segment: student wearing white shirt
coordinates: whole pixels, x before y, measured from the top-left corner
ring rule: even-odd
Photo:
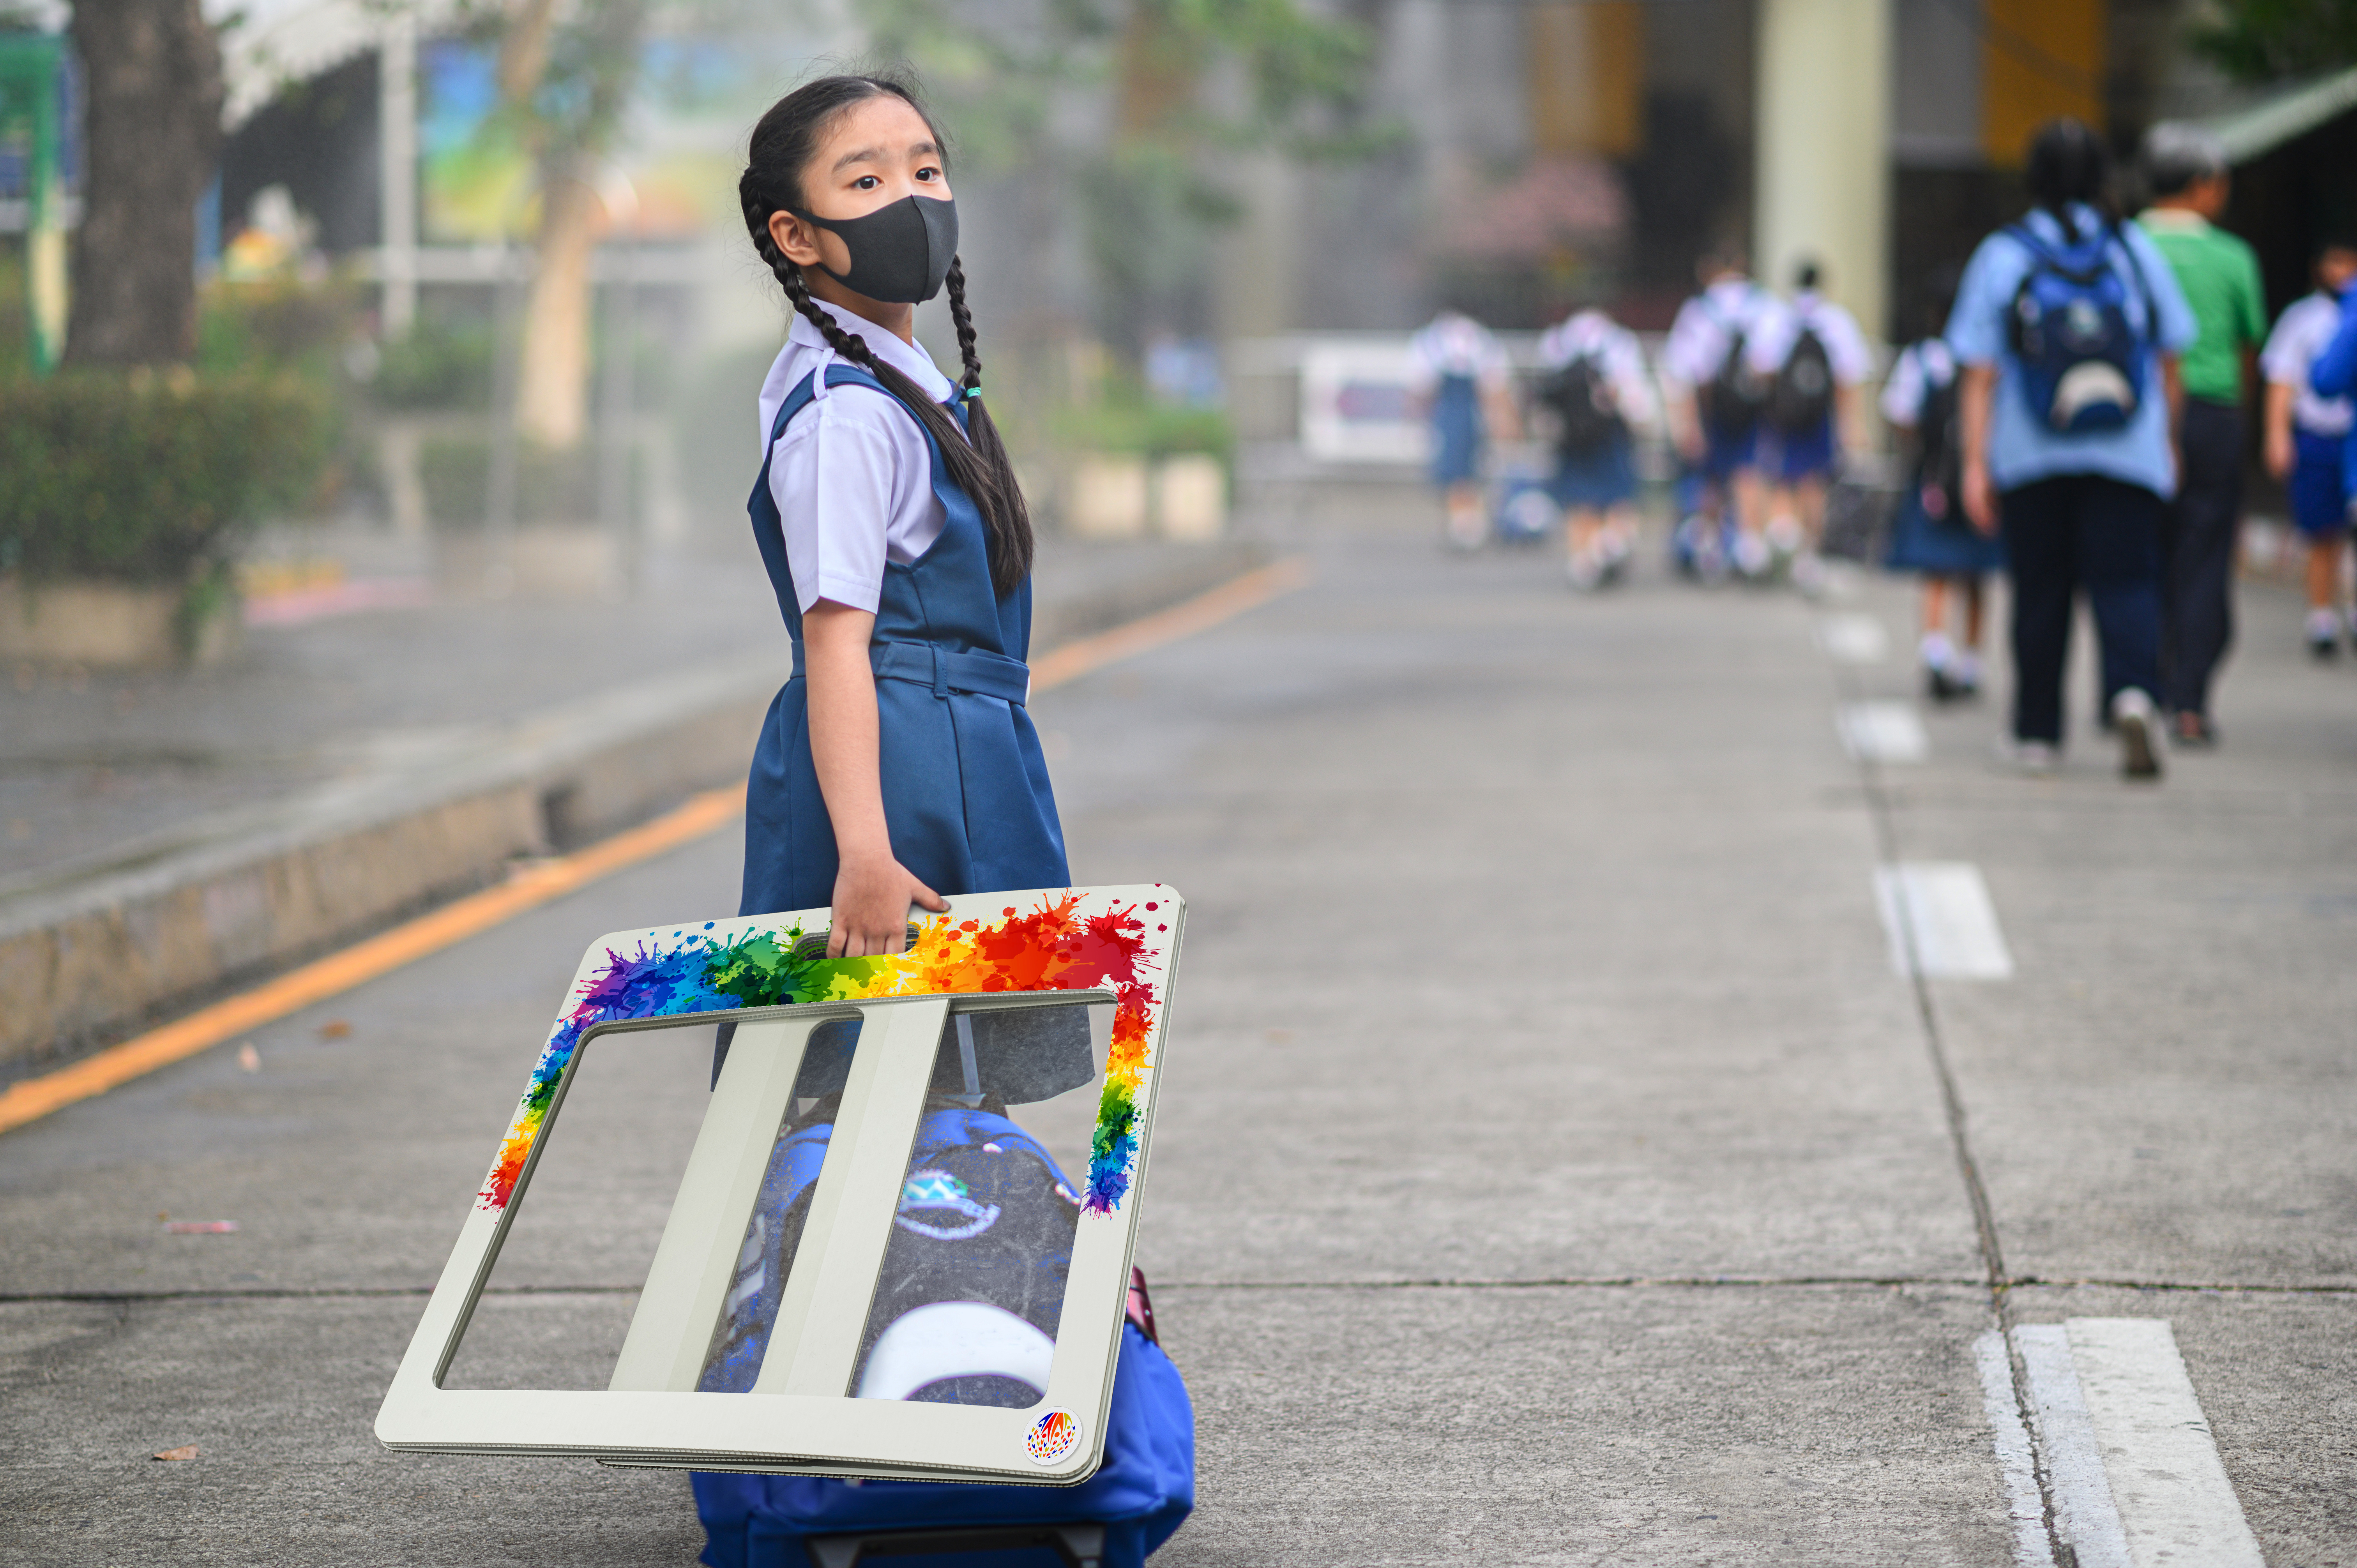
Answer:
[[[2279,318],[2261,354],[2261,371],[2266,382],[2264,456],[2270,473],[2287,487],[2294,525],[2307,542],[2308,642],[2318,660],[2334,659],[2350,628],[2340,605],[2341,566],[2351,528],[2351,499],[2345,480],[2342,452],[2357,416],[2349,397],[2320,397],[2309,385],[2309,370],[2341,326],[2343,297],[2357,282],[2357,244],[2337,240],[2319,247],[2313,261],[2317,291],[2292,304]]]
[[[1633,552],[1637,488],[1632,435],[1657,426],[1660,410],[1637,338],[1601,310],[1588,307],[1555,325],[1541,338],[1537,351],[1539,401],[1555,413],[1557,466],[1548,489],[1566,516],[1569,581],[1578,590],[1593,589],[1617,579]]]
[[[1909,475],[1896,510],[1885,564],[1895,571],[1914,571],[1921,575],[1920,656],[1928,696],[1943,703],[1977,695],[1981,683],[1986,576],[2004,568],[2002,542],[1974,528],[1961,504],[1960,367],[1940,331],[1952,307],[1958,274],[1953,267],[1935,275],[1928,290],[1922,338],[1900,351],[1884,385],[1880,408],[1910,455]],[[1952,634],[1950,606],[1962,600],[1962,625]]]
[[[1743,252],[1731,247],[1712,252],[1697,264],[1703,289],[1681,306],[1669,333],[1662,359],[1672,437],[1684,461],[1703,484],[1703,508],[1679,526],[1678,559],[1707,576],[1728,533],[1733,539],[1726,548],[1738,570],[1749,576],[1768,570],[1772,559],[1762,534],[1763,491],[1758,464],[1759,423],[1766,388],[1752,370],[1748,347],[1772,299],[1749,277]]]
[[[1482,457],[1491,433],[1511,440],[1514,433],[1510,362],[1490,330],[1464,312],[1445,308],[1411,339],[1409,390],[1431,423],[1435,447],[1430,477],[1444,497],[1446,540],[1455,550],[1479,550],[1489,532],[1482,495]]]
[[[756,539],[792,640],[793,673],[769,713],[750,773],[741,914],[830,907],[829,956],[899,952],[910,908],[942,910],[944,895],[1070,883],[1058,813],[1038,737],[1027,711],[1032,536],[1021,491],[981,395],[980,362],[956,252],[957,220],[939,136],[906,85],[886,78],[835,75],[807,83],[772,107],[754,130],[739,193],[749,234],[797,313],[760,395],[763,469],[749,503]],[[958,381],[944,378],[913,339],[913,306],[946,285],[964,362]]]
[[[1803,262],[1795,271],[1795,296],[1789,302],[1770,301],[1748,343],[1753,371],[1768,384],[1760,462],[1769,486],[1767,536],[1770,547],[1791,562],[1794,585],[1813,593],[1823,580],[1816,551],[1822,535],[1827,490],[1857,418],[1857,390],[1873,372],[1872,354],[1853,316],[1821,295],[1822,269],[1815,262]]]

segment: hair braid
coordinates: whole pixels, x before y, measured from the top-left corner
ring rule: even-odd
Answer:
[[[887,92],[899,96],[931,123],[908,85],[883,78],[829,77],[807,84],[770,109],[753,133],[748,166],[739,182],[740,206],[750,239],[798,315],[809,321],[836,355],[866,371],[909,409],[932,436],[951,478],[971,499],[982,519],[994,590],[1003,597],[1025,582],[1033,563],[1033,538],[1028,510],[1006,447],[979,397],[981,366],[975,332],[964,302],[963,269],[953,257],[947,277],[951,307],[963,367],[958,399],[967,416],[963,425],[906,374],[877,356],[862,335],[847,330],[811,295],[801,267],[782,252],[769,227],[774,213],[800,204],[802,173],[827,123],[865,99]]]
[[[961,258],[953,254],[945,276],[948,304],[960,349],[963,372],[961,386],[970,392],[981,387],[982,365],[978,351],[978,338],[965,299],[965,281]]]

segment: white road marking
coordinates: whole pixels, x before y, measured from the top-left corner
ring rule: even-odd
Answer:
[[[1846,704],[1837,711],[1836,726],[1846,749],[1855,760],[1882,763],[1916,763],[1927,760],[1931,752],[1928,733],[1913,705],[1904,701],[1868,701]]]
[[[2063,1325],[2070,1354],[2136,1568],[2264,1568],[2263,1555],[2243,1513],[2166,1319],[2071,1318]]]
[[[2130,1552],[2063,1326],[2051,1325],[2018,1327],[2013,1337],[2027,1372],[2038,1438],[2055,1509],[2057,1534],[2074,1551],[2078,1568],[2139,1568]]]
[[[1880,662],[1888,653],[1889,640],[1881,621],[1868,613],[1846,612],[1820,616],[1816,622],[1817,639],[1824,653],[1838,663],[1872,664]]]
[[[2016,1403],[2005,1341],[1994,1329],[1978,1337],[1973,1348],[1981,1383],[1985,1410],[1992,1430],[2012,1532],[2016,1568],[2054,1568],[2054,1558],[2044,1523],[2043,1501],[2037,1482],[2031,1444]]]
[[[1923,862],[1877,867],[1874,886],[1895,972],[1906,978],[1918,972],[1933,979],[2008,979],[2015,970],[1986,884],[1977,867],[1970,863]]]

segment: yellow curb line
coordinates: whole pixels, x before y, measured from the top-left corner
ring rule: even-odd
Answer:
[[[741,814],[746,792],[741,783],[699,793],[668,813],[573,854],[524,865],[500,886],[471,895],[51,1073],[17,1082],[0,1093],[0,1133],[5,1133],[426,957],[595,881],[716,832]],[[1059,649],[1035,663],[1032,690],[1040,693],[1113,663],[1199,632],[1305,585],[1309,575],[1306,558],[1291,557],[1254,571],[1167,610]]]
[[[1114,663],[1195,634],[1305,585],[1312,575],[1308,557],[1293,556],[1275,562],[1164,610],[1097,635],[1060,647],[1033,663],[1032,692],[1041,693]]]

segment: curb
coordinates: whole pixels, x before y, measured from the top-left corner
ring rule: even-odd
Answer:
[[[515,859],[555,853],[638,822],[692,793],[741,776],[769,705],[788,673],[783,659],[651,679],[448,744],[381,773],[211,818],[145,847],[140,864],[24,893],[0,910],[0,1082],[41,1070],[232,985],[279,970],[423,908],[497,881]],[[1039,606],[1034,644],[1049,649],[1176,603],[1258,565],[1264,553],[1243,545],[1205,551]]]

